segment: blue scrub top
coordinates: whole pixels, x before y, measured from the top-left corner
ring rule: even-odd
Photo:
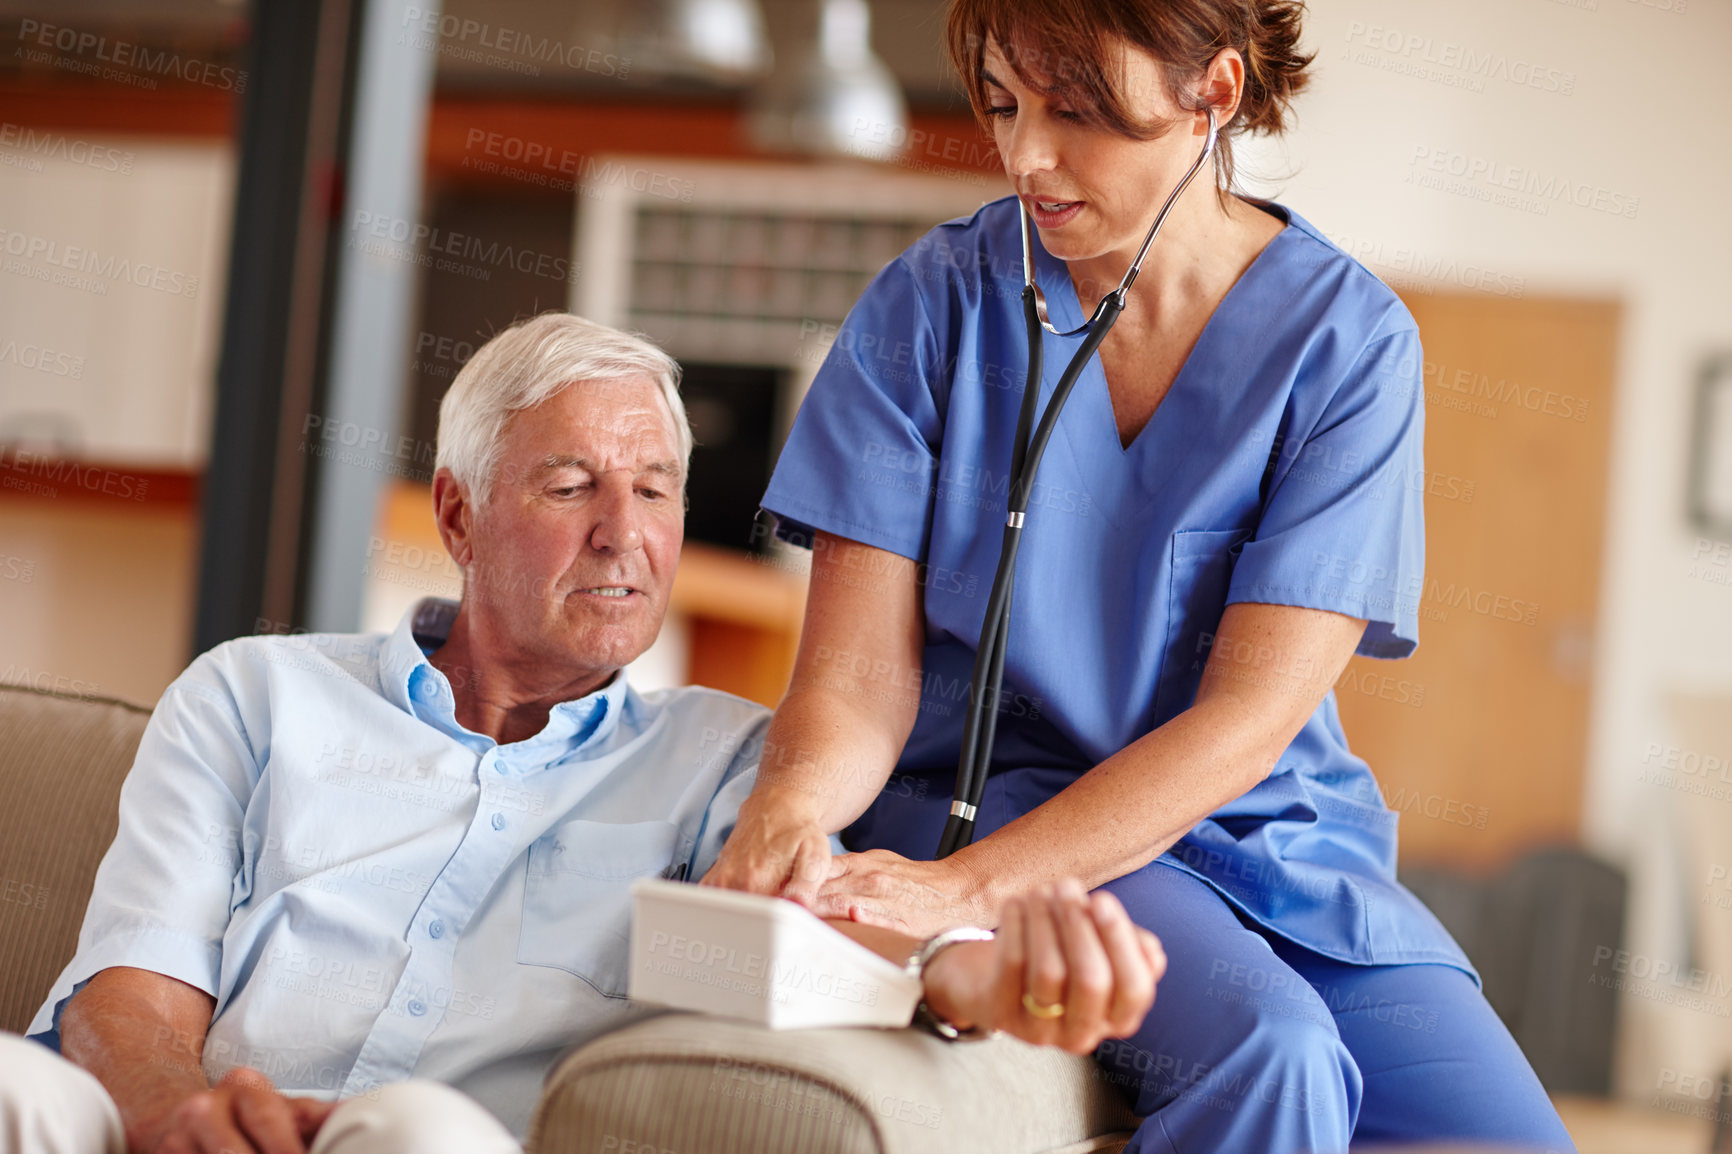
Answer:
[[[1302,606],[1369,619],[1358,653],[1396,659],[1414,651],[1423,578],[1422,352],[1415,322],[1394,293],[1295,214],[1272,204],[1265,209],[1288,222],[1221,301],[1151,421],[1123,448],[1098,357],[1082,372],[1040,465],[1020,549],[993,765],[976,828],[982,838],[1191,705],[1225,605],[1242,601]],[[844,837],[846,845],[931,858],[951,800],[971,671],[1003,533],[1010,453],[1027,362],[1019,223],[1014,197],[934,229],[883,270],[849,314],[801,409],[762,503],[784,539],[809,545],[815,528],[921,562],[926,638],[921,671],[877,671],[872,678],[922,690],[919,716],[890,785]],[[1208,817],[1158,861],[1199,876],[1260,925],[1333,959],[1366,964],[1441,962],[1474,972],[1446,930],[1395,878],[1397,815],[1386,807],[1366,763],[1351,753],[1330,692],[1263,782]],[[1036,242],[1036,270],[1055,326],[1070,329],[1085,320],[1066,266]],[[1081,339],[1045,336],[1042,405]],[[1244,677],[1292,676],[1247,647],[1230,666]],[[842,670],[853,656],[827,655]]]

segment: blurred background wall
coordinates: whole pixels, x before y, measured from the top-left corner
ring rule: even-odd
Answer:
[[[0,3],[0,299],[0,679],[149,703],[201,645],[241,632],[390,627],[414,598],[461,587],[431,532],[427,497],[438,399],[465,358],[496,329],[540,309],[569,307],[648,331],[683,359],[699,442],[691,539],[666,638],[637,671],[645,683],[700,680],[773,703],[785,679],[804,599],[801,560],[771,550],[751,515],[781,435],[847,304],[881,262],[933,223],[1002,194],[1007,187],[942,58],[940,0],[873,0],[866,42],[852,3],[830,12],[833,65],[888,77],[905,108],[856,117],[855,146],[903,145],[875,160],[818,158],[754,125],[768,93],[788,89],[827,35],[816,0],[763,0],[761,63],[673,67],[653,25],[667,5],[531,0],[310,4],[288,14],[267,1]],[[1356,661],[1338,688],[1347,727],[1403,818],[1403,866],[1484,882],[1544,846],[1584,850],[1622,874],[1622,928],[1574,948],[1570,981],[1616,1005],[1616,1090],[1699,1129],[1701,1094],[1732,1058],[1732,399],[1719,368],[1732,351],[1732,223],[1719,204],[1732,176],[1724,125],[1732,111],[1732,7],[1698,0],[1313,0],[1306,30],[1316,69],[1288,137],[1240,146],[1245,187],[1291,206],[1401,292],[1420,321],[1426,353],[1428,570],[1419,656],[1399,665]],[[247,151],[286,155],[284,205],[239,177]],[[356,140],[401,124],[406,160],[357,165]],[[259,106],[288,89],[302,93],[268,118]]]

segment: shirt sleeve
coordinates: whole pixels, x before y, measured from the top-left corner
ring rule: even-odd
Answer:
[[[768,729],[769,715],[765,716],[755,724],[755,732],[742,743],[708,804],[686,878],[690,882],[698,882],[714,866],[722,847],[736,826],[740,807],[752,790],[763,753],[763,738]],[[832,834],[829,839],[833,855],[847,852],[838,835]]]
[[[73,959],[62,972],[26,1033],[58,1051],[60,1017],[66,1002],[97,972],[115,966],[136,967],[177,979],[215,996],[218,992],[223,938],[228,924],[234,880],[241,868],[240,832],[243,815],[259,776],[257,761],[231,694],[208,653],[168,688],[152,715],[120,794],[118,832],[98,868]]]
[[[737,823],[740,807],[752,790],[763,754],[764,742],[772,715],[758,706],[751,706],[750,710],[736,715],[732,721],[715,723],[704,732],[717,734],[730,752],[702,813],[685,880],[696,883],[713,867],[722,847]]]
[[[1288,433],[1272,455],[1272,484],[1258,527],[1234,567],[1227,602],[1259,602],[1329,610],[1369,621],[1356,652],[1375,658],[1407,657],[1417,646],[1418,607],[1424,588],[1423,357],[1417,330],[1407,329],[1371,342],[1359,357],[1308,430]]]
[[[810,548],[815,529],[923,561],[931,525],[942,420],[932,385],[941,375],[942,357],[917,276],[904,258],[898,258],[881,271],[847,316],[800,409],[761,506],[776,519],[776,533],[784,540]]]

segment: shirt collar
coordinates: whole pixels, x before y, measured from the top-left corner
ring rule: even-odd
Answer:
[[[447,678],[428,661],[428,654],[443,644],[457,615],[458,602],[426,597],[409,609],[380,652],[380,686],[388,701],[466,744],[496,745],[492,739],[465,729],[454,718],[455,701]],[[555,704],[542,731],[511,748],[530,753],[551,755],[561,747],[571,751],[605,739],[617,726],[628,702],[628,684],[623,668],[607,684],[587,695]]]

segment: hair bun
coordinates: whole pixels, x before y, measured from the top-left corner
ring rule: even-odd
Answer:
[[[1248,131],[1279,133],[1285,129],[1292,100],[1309,82],[1308,68],[1316,54],[1300,51],[1299,42],[1304,6],[1303,0],[1248,0],[1245,42],[1246,84],[1236,122]]]

